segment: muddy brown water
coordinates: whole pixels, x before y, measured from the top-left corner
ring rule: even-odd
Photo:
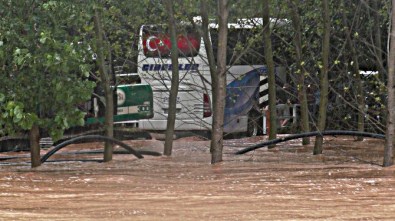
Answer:
[[[353,137],[325,137],[324,154],[317,156],[312,155],[313,144],[303,147],[300,140],[282,143],[273,149],[262,148],[238,157],[232,153],[268,138],[266,136],[225,141],[224,154],[224,162],[214,165],[210,164],[209,142],[195,137],[183,138],[175,141],[172,157],[159,157],[147,156],[143,159],[136,159],[133,155],[117,154],[110,163],[102,163],[95,161],[102,159],[102,154],[77,154],[77,152],[102,149],[102,143],[81,144],[68,146],[49,158],[48,162],[32,170],[27,162],[30,158],[19,158],[0,161],[0,220],[395,220],[395,167],[381,168],[384,141],[366,138],[363,142],[356,142]],[[135,148],[159,151],[163,152],[163,142],[158,140],[126,141]],[[28,156],[26,152],[0,154],[0,158],[15,156]]]

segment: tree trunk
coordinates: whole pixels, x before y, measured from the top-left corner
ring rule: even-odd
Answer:
[[[29,134],[29,138],[31,157],[31,166],[32,168],[37,167],[41,165],[40,156],[40,147],[39,143],[40,137],[39,127],[35,124],[34,123],[32,127],[30,130]]]
[[[217,64],[217,74],[212,77],[213,103],[213,111],[212,136],[210,149],[211,155],[211,163],[214,164],[222,161],[223,139],[224,109],[225,105],[226,87],[226,75],[227,71],[226,62],[227,38],[228,30],[227,24],[229,11],[228,10],[228,0],[218,0],[218,18],[219,22],[218,41]]]
[[[110,68],[106,68],[104,50],[105,50],[103,38],[103,34],[102,25],[100,20],[101,16],[99,10],[95,8],[94,20],[96,40],[97,60],[101,82],[100,82],[104,90],[106,107],[105,108],[105,121],[104,125],[105,133],[107,137],[113,138],[113,127],[114,105],[113,91],[111,88],[111,78]],[[112,144],[108,142],[105,142],[104,154],[103,161],[107,162],[112,160],[113,148]],[[109,51],[106,53],[110,53]]]
[[[202,32],[203,40],[204,42],[207,55],[208,62],[211,75],[212,78],[216,76],[217,70],[212,44],[210,40],[209,33],[209,23],[207,5],[207,0],[201,0],[201,6],[202,26]]]
[[[385,82],[386,78],[386,71],[384,65],[383,58],[382,37],[381,25],[380,24],[381,20],[379,10],[379,1],[370,1],[368,2],[372,4],[371,6],[371,10],[373,15],[373,23],[374,21],[372,32],[373,30],[374,47],[374,51],[377,65],[379,72],[380,79],[384,82]]]
[[[328,0],[322,0],[323,20],[323,30],[322,53],[322,66],[320,74],[320,100],[319,107],[318,126],[318,130],[321,131],[325,130],[326,124],[327,113],[328,97],[328,89],[329,85],[328,78],[328,72],[329,64],[328,66],[329,58],[330,34],[330,22],[329,11]],[[322,136],[316,136],[315,144],[313,153],[314,155],[318,154],[322,154],[322,150],[323,138]]]
[[[385,167],[393,165],[393,148],[394,144],[395,128],[394,124],[395,120],[395,79],[395,20],[395,0],[392,0],[391,26],[390,35],[389,34],[390,40],[390,48],[388,60],[388,79],[387,88],[388,92],[387,111],[387,116],[386,139],[385,144],[383,166]]]
[[[357,56],[357,53],[354,46],[353,45],[349,45],[352,46],[352,50],[351,50],[354,63],[353,64],[353,73],[356,84],[357,101],[358,113],[358,121],[357,130],[361,132],[365,131],[365,98],[363,88],[362,81],[359,70],[359,64]],[[358,142],[359,141],[363,141],[363,137],[357,137]]]
[[[166,10],[168,13],[168,21],[170,33],[171,43],[171,50],[172,72],[171,86],[170,93],[169,102],[167,123],[166,134],[164,149],[164,155],[169,156],[172,154],[173,139],[175,125],[176,111],[176,103],[178,91],[179,83],[178,57],[177,37],[176,30],[176,24],[174,16],[173,7],[173,0],[165,0],[164,2]]]
[[[305,83],[305,75],[308,73],[302,64],[303,63],[302,54],[302,40],[301,23],[300,18],[299,11],[296,4],[295,5],[295,0],[288,0],[289,6],[291,10],[291,16],[294,32],[295,32],[294,37],[294,43],[296,54],[296,58],[295,60],[297,64],[297,79],[298,97],[301,107],[301,126],[302,132],[310,132],[309,118],[308,107],[307,97]],[[302,144],[305,145],[310,144],[310,140],[309,136],[302,139]]]
[[[263,17],[262,15],[264,31],[263,32],[263,41],[265,50],[264,51],[265,55],[265,59],[268,72],[269,99],[269,116],[270,122],[269,139],[271,140],[276,139],[277,135],[277,121],[276,98],[276,87],[275,76],[273,56],[271,39],[270,22],[270,11],[269,7],[270,1],[268,0],[263,0]],[[268,147],[273,149],[274,144]]]
[[[352,27],[349,27],[347,16],[345,10],[343,13],[343,24],[345,28],[346,34],[346,40],[348,48],[351,54],[352,71],[356,85],[355,83],[356,92],[357,110],[357,114],[358,118],[357,123],[357,130],[361,132],[365,131],[364,130],[365,124],[365,102],[363,90],[362,81],[359,70],[359,65],[358,56],[355,45],[355,41],[353,40],[351,35],[352,31]],[[363,141],[363,136],[355,138],[359,141]],[[346,7],[344,0],[341,3],[343,8],[347,8]]]
[[[202,28],[200,29],[203,39],[206,51],[207,57],[210,72],[210,76],[215,82],[217,70],[217,65],[215,59],[212,42],[211,43],[209,32],[210,34],[209,26],[209,22],[207,4],[208,6],[207,0],[201,0],[200,10],[202,18]],[[209,86],[208,90],[212,92],[212,87],[213,83]],[[212,130],[213,128],[211,126],[210,130],[211,134],[213,134]],[[212,104],[210,104],[211,106],[212,108]]]
[[[373,46],[373,50],[375,54],[376,62],[377,67],[379,72],[379,78],[382,82],[386,82],[387,78],[388,78],[387,74],[388,74],[383,60],[384,54],[382,39],[382,33],[381,22],[383,18],[380,14],[380,3],[382,7],[382,2],[380,1],[374,1],[375,0],[368,2],[372,5],[369,11],[372,12],[373,16],[373,27],[372,32],[373,43],[372,41]],[[381,114],[383,121],[379,121],[382,122],[386,121],[387,115],[385,108],[381,108]],[[380,89],[380,93],[384,94],[385,92],[384,90]],[[385,99],[384,96],[379,96],[383,99]]]

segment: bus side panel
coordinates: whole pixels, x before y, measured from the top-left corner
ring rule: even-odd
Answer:
[[[202,40],[196,41],[192,39],[194,35],[186,34],[187,38],[198,52],[197,54],[192,53],[189,57],[179,56],[179,91],[177,96],[175,130],[209,130],[211,126],[212,117],[204,117],[203,111],[205,106],[204,99],[205,94],[211,98],[211,79],[209,70],[207,64],[205,48]],[[140,31],[141,37],[139,43],[138,72],[142,82],[151,85],[153,90],[154,114],[153,118],[139,121],[139,125],[140,129],[162,131],[167,130],[168,103],[169,101],[169,93],[171,86],[172,66],[170,56],[162,56],[164,53],[160,39],[166,45],[168,39],[160,37],[162,33],[159,29],[155,32],[155,26],[143,26]],[[199,48],[195,44],[200,43]],[[183,45],[181,41],[179,46]]]
[[[204,106],[204,94],[211,96],[211,86],[209,72],[205,70],[207,67],[201,59],[196,59],[195,57],[194,64],[198,64],[198,70],[180,70],[180,83],[177,97],[175,130],[209,130],[211,127],[211,117],[204,118],[203,114]],[[141,68],[139,73],[143,82],[151,85],[153,90],[154,112],[154,118],[147,120],[139,120],[139,126],[141,129],[152,130],[166,130],[167,125],[167,121],[169,97],[169,91],[171,87],[171,70],[159,71],[145,71]],[[184,67],[188,65],[184,59],[180,59],[180,64]],[[165,60],[161,60],[166,64],[170,63],[170,60]]]

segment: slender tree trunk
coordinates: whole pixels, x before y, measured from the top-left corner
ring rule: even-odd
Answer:
[[[354,78],[356,82],[357,100],[358,110],[358,121],[357,130],[361,132],[365,131],[365,97],[364,95],[362,81],[359,70],[359,64],[357,56],[357,51],[356,53],[355,47],[352,47],[352,55],[354,63],[353,64],[353,70]],[[363,137],[362,136],[357,138],[358,141],[362,141]]]
[[[105,122],[104,126],[105,130],[105,133],[107,137],[113,138],[113,127],[114,105],[113,91],[111,88],[111,79],[110,68],[106,68],[105,63],[105,57],[104,52],[105,48],[104,46],[102,25],[100,20],[101,16],[99,10],[95,8],[94,20],[96,40],[97,54],[97,63],[99,67],[99,71],[100,75],[101,83],[104,90],[105,98]],[[113,148],[112,144],[106,141],[104,151],[104,157],[103,161],[107,162],[112,160]]]
[[[323,30],[322,53],[322,66],[320,74],[320,102],[319,107],[318,126],[318,130],[321,131],[325,130],[326,124],[327,113],[328,97],[328,90],[329,86],[328,77],[328,70],[330,38],[330,24],[329,9],[328,0],[322,0],[323,20]],[[314,150],[313,153],[314,155],[318,154],[322,154],[323,136],[317,136],[315,142]]]
[[[392,0],[391,26],[390,35],[390,48],[388,60],[388,79],[387,88],[388,92],[387,111],[387,119],[386,136],[383,165],[385,167],[393,165],[393,151],[395,131],[395,124],[394,126],[395,118],[395,60],[395,0]]]
[[[301,23],[300,18],[299,11],[296,4],[295,5],[295,0],[288,0],[289,5],[291,13],[292,22],[295,34],[294,35],[294,43],[296,54],[296,61],[298,70],[297,71],[297,79],[298,97],[301,107],[301,126],[302,132],[310,132],[309,118],[307,97],[305,83],[305,75],[308,73],[302,64],[303,63],[302,54],[302,40]],[[310,137],[304,137],[301,144],[305,145],[310,144]]]
[[[202,21],[201,35],[202,35],[207,55],[208,65],[209,65],[210,75],[211,79],[216,79],[217,67],[214,54],[212,42],[211,43],[209,32],[210,34],[209,26],[209,22],[207,4],[208,6],[207,0],[201,0],[200,11],[201,11]],[[212,86],[213,84],[209,85],[208,86],[208,90],[212,92]],[[210,128],[211,135],[213,134],[212,129],[214,128]]]
[[[372,42],[376,60],[376,64],[379,72],[379,78],[382,82],[386,82],[387,78],[388,78],[387,73],[386,66],[385,68],[383,57],[384,57],[384,53],[382,39],[382,30],[381,25],[382,17],[380,14],[380,6],[378,5],[382,5],[382,1],[377,1],[371,0],[373,1],[368,1],[371,6],[371,8],[369,8],[372,13],[373,17],[373,23],[372,34],[373,42]],[[386,121],[387,115],[386,109],[382,107],[381,111],[382,121],[380,119],[380,123]],[[380,89],[380,93],[384,94],[385,92],[384,90]],[[385,96],[381,96],[383,100]]]
[[[276,87],[275,76],[273,56],[271,39],[270,22],[270,11],[269,7],[270,3],[270,0],[263,0],[263,28],[264,26],[263,35],[263,40],[265,51],[264,49],[265,55],[265,59],[268,72],[269,99],[269,110],[270,122],[269,139],[271,140],[276,139],[277,135],[277,122],[276,99]],[[274,144],[268,147],[273,149]]]
[[[168,21],[170,33],[171,43],[171,51],[172,71],[171,88],[170,90],[169,105],[166,134],[164,149],[164,155],[169,156],[172,154],[173,139],[175,125],[176,111],[176,103],[178,91],[179,83],[178,55],[177,39],[176,28],[176,24],[174,16],[173,5],[173,0],[165,0],[164,2],[166,10],[168,13]]]
[[[213,111],[214,111],[212,127],[212,135],[210,151],[211,153],[211,163],[214,164],[222,161],[223,144],[224,118],[224,113],[226,90],[226,75],[227,71],[226,62],[227,38],[228,30],[227,24],[229,11],[228,10],[228,0],[218,0],[218,16],[219,24],[218,41],[217,64],[217,72],[216,76],[212,76],[213,102]]]
[[[365,125],[365,102],[363,90],[362,81],[359,70],[359,66],[358,55],[355,46],[355,41],[353,40],[351,35],[352,31],[352,27],[349,27],[346,11],[344,11],[343,14],[343,23],[345,28],[346,34],[346,39],[348,48],[351,54],[352,64],[352,72],[356,83],[355,86],[356,90],[357,108],[358,113],[357,128],[358,131],[362,132],[366,129],[364,129]],[[355,138],[359,141],[363,141],[363,137],[362,136]],[[345,4],[344,0],[341,3],[343,8],[346,8],[346,4]]]
[[[207,0],[201,0],[201,6],[202,26],[202,34],[204,42],[208,60],[211,77],[214,78],[217,72],[217,69],[212,44],[210,40],[209,33],[209,21],[208,17]]]
[[[31,157],[31,166],[32,168],[37,167],[41,165],[40,156],[40,147],[39,143],[40,137],[39,127],[35,124],[34,123],[32,127],[30,130],[29,134],[29,138]]]
[[[380,9],[378,5],[380,1],[375,1],[369,1],[369,3],[371,3],[374,24],[373,25],[373,29],[374,49],[376,60],[377,65],[379,72],[380,79],[384,82],[385,82],[386,78],[386,71],[384,66],[383,57],[382,39],[382,34],[380,22],[380,16],[379,9]]]

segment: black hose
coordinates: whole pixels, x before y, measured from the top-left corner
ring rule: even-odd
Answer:
[[[28,158],[31,156],[10,156],[8,157],[1,157],[0,160],[1,161],[9,160],[14,159],[24,158]]]
[[[162,154],[158,152],[154,151],[146,150],[137,150],[137,152],[143,155],[159,156],[162,156]]]
[[[124,143],[118,140],[104,136],[98,135],[84,135],[86,136],[81,136],[67,140],[57,145],[51,150],[44,155],[41,159],[41,163],[44,163],[48,158],[61,149],[66,146],[75,142],[84,140],[85,141],[91,140],[96,141],[106,141],[117,144],[125,149],[135,156],[140,159],[144,158],[142,154],[135,150],[131,147]]]
[[[332,135],[330,136],[343,135],[356,136],[369,137],[379,139],[385,139],[385,135],[379,134],[369,133],[365,132],[353,131],[331,130],[328,130],[326,131],[317,131],[298,134],[296,134],[285,137],[275,139],[266,141],[249,147],[236,152],[235,155],[240,155],[251,151],[256,149],[275,144],[287,141],[306,137],[317,136],[323,136]]]

